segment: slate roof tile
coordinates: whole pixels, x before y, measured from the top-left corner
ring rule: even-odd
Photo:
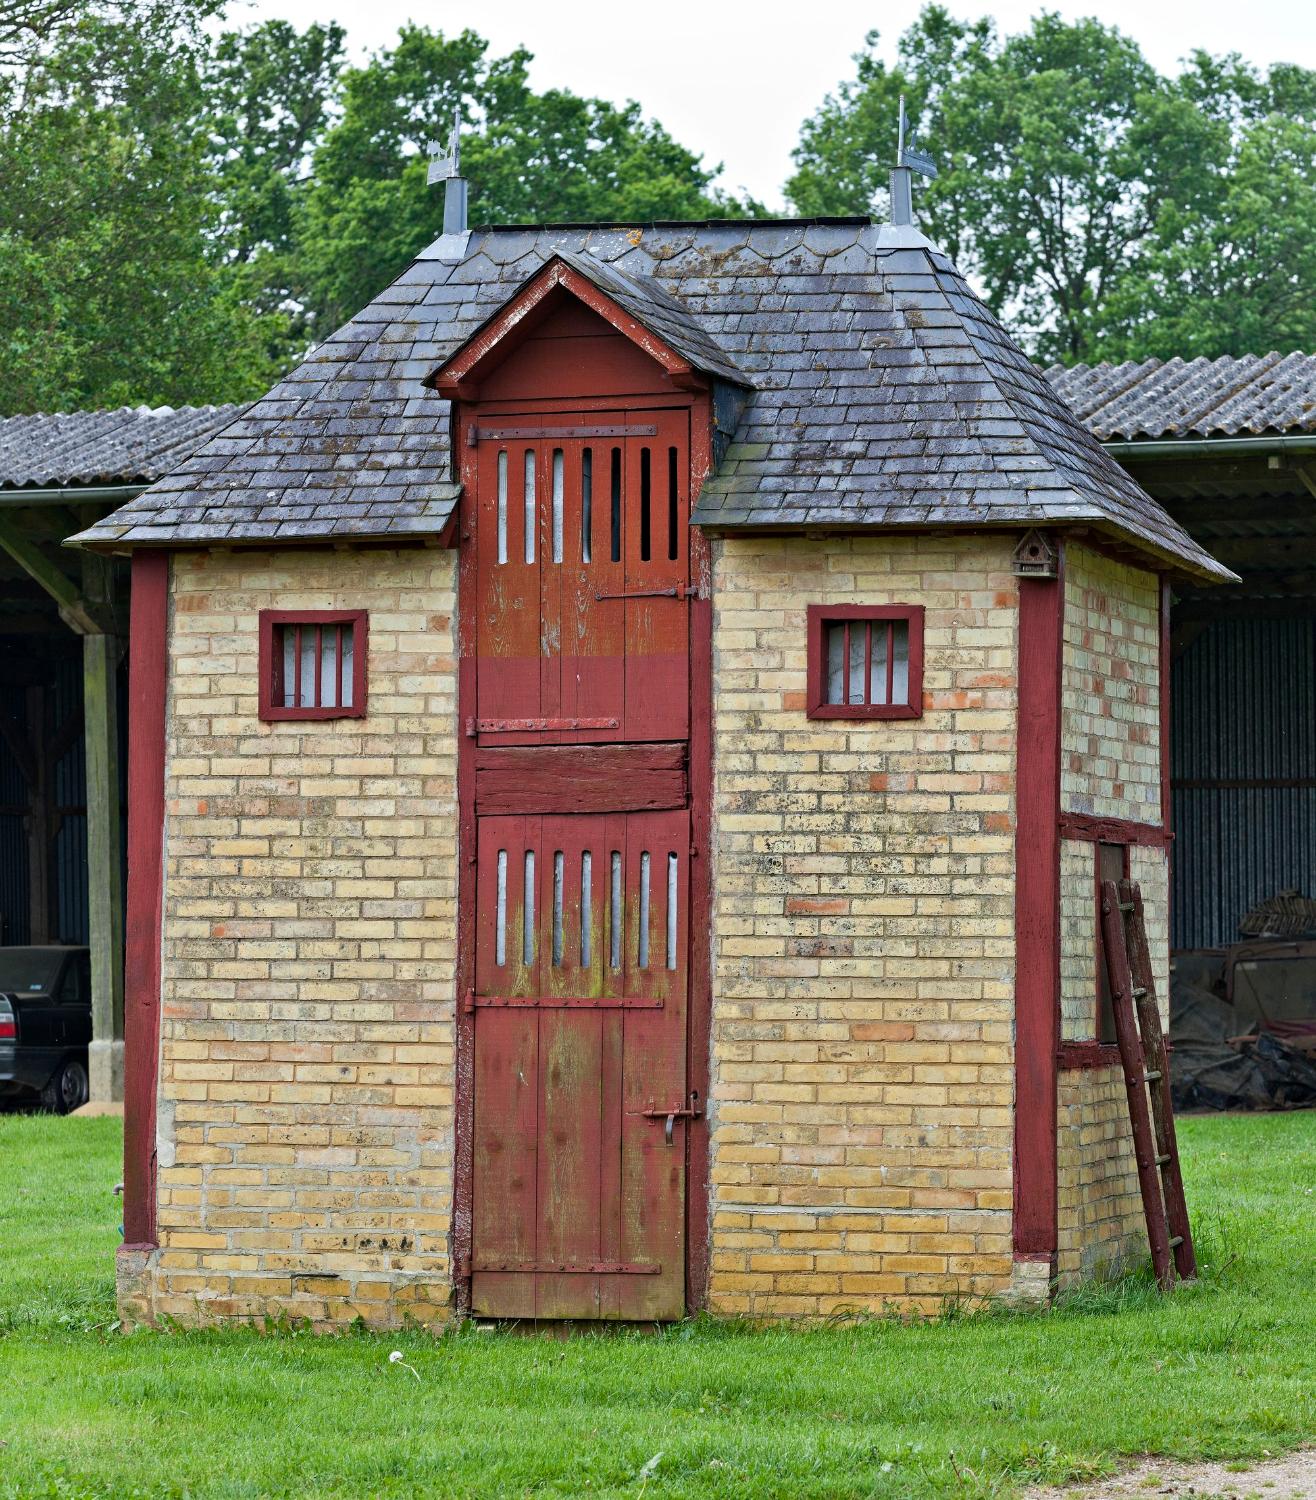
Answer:
[[[459,263],[421,259],[253,406],[177,415],[189,438],[123,465],[99,461],[96,477],[168,478],[80,537],[94,545],[432,532],[446,524],[459,491],[452,479],[448,404],[420,384],[556,252],[699,367],[748,388],[736,441],[704,488],[695,518],[713,526],[1033,524],[1048,518],[1082,522],[1124,536],[1191,572],[1222,572],[1110,459],[1055,394],[1058,389],[1105,435],[1101,421],[1147,377],[1159,402],[1173,398],[1192,421],[1229,382],[1192,377],[1182,390],[1156,370],[1099,367],[1083,372],[1036,372],[950,263],[917,235],[854,220],[475,229]],[[86,462],[27,464],[33,446],[11,423],[81,423],[79,439],[92,442],[88,418],[147,427],[140,413],[16,419],[0,424],[0,483],[86,482]],[[1246,401],[1269,389],[1273,417],[1312,415],[1296,387],[1316,380],[1297,355],[1265,385],[1263,371],[1230,388],[1228,421],[1245,422]]]

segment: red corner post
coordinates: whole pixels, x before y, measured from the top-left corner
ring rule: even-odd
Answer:
[[[1060,925],[1060,728],[1064,574],[1062,551],[1057,578],[1024,577],[1019,580],[1018,724],[1017,736],[1015,963],[1015,1089],[1013,1247],[1015,1260],[1054,1262],[1058,1242],[1057,1085],[1059,1038]]]
[[[128,869],[125,938],[125,1095],[124,1248],[152,1248],[156,1240],[156,1102],[160,1025],[162,888],[165,811],[165,760],[169,559],[166,553],[135,553],[132,563],[128,700],[129,718],[128,790]]]

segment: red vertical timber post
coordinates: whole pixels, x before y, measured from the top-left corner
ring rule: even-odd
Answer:
[[[1058,1239],[1057,1075],[1059,1046],[1061,673],[1064,602],[1064,563],[1061,551],[1057,579],[1019,578],[1018,715],[1016,783],[1015,1024],[1015,1080],[1013,1248],[1016,1261],[1050,1261],[1053,1275]]]
[[[690,581],[697,591],[690,604],[690,664],[689,779],[691,803],[691,848],[689,898],[689,967],[687,1088],[698,1092],[702,1118],[691,1120],[687,1133],[686,1192],[686,1297],[688,1310],[695,1311],[706,1305],[709,1270],[710,1122],[708,1116],[711,1023],[712,903],[712,789],[713,785],[712,566],[709,544],[701,529],[691,525],[689,553]],[[697,395],[690,410],[690,510],[692,514],[703,482],[712,469],[713,406],[710,394]]]
[[[165,774],[169,558],[165,552],[136,552],[132,558],[129,656],[128,857],[125,936],[125,1056],[124,1249],[152,1249],[156,1242],[156,1109],[160,1042],[161,942],[165,808]]]
[[[453,422],[454,441],[458,444],[461,491],[457,521],[458,571],[456,636],[458,668],[457,771],[458,812],[457,955],[455,978],[454,1192],[450,1250],[457,1313],[469,1313],[472,1231],[475,1013],[464,1003],[475,987],[477,836],[475,809],[475,739],[466,726],[477,714],[476,690],[477,612],[479,601],[477,543],[476,447],[462,436],[459,422]]]

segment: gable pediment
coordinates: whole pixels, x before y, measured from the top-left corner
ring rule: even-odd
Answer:
[[[497,386],[499,370],[528,345],[553,341],[555,357],[601,353],[609,342],[613,347],[606,359],[643,388],[703,389],[711,378],[747,386],[752,383],[719,348],[688,311],[668,293],[582,255],[555,254],[429,376],[425,383],[452,400],[468,400],[495,395],[485,384]]]

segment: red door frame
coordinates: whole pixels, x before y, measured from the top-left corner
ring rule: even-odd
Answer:
[[[711,916],[710,841],[712,814],[712,636],[711,557],[706,538],[693,526],[690,535],[690,574],[699,594],[690,600],[690,717],[689,770],[692,837],[689,914],[690,929],[687,1079],[702,1101],[708,1101],[711,1000]],[[457,1002],[474,987],[476,867],[476,739],[458,732],[458,902],[455,1007],[455,1171],[451,1238],[453,1275],[458,1312],[468,1312],[472,1242],[474,1014]],[[476,716],[477,582],[475,541],[476,450],[466,439],[474,414],[455,407],[452,429],[463,493],[458,531],[458,726]],[[693,394],[626,395],[576,399],[518,398],[479,406],[479,418],[538,411],[556,417],[578,412],[683,408],[690,413],[691,511],[712,458],[712,402],[708,391]],[[705,1303],[708,1275],[708,1125],[706,1117],[692,1122],[686,1133],[686,1306],[692,1312]]]

